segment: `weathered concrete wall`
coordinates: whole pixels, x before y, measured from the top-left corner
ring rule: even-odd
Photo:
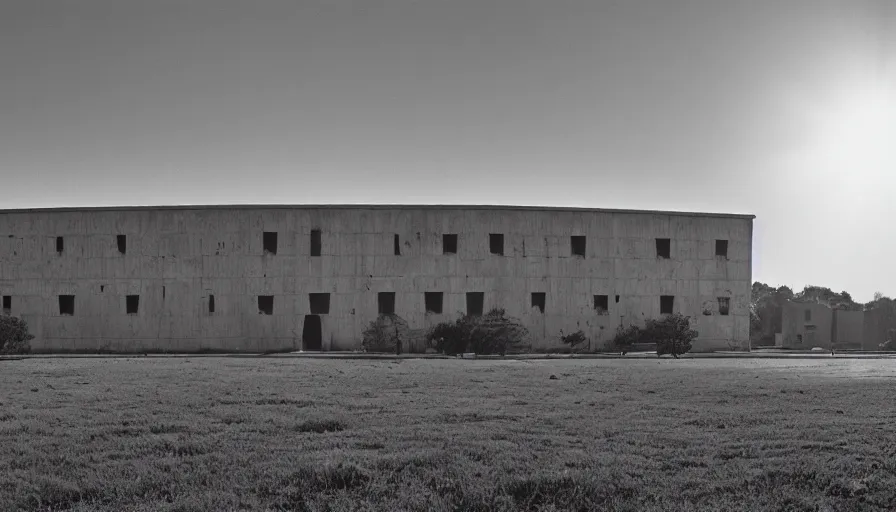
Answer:
[[[877,308],[864,312],[864,338],[863,349],[868,350],[879,350],[879,345],[887,341],[887,333],[889,329],[896,329],[896,312],[885,308]]]
[[[814,303],[802,303],[789,301],[784,304],[782,312],[782,335],[784,348],[809,349],[816,347],[831,349],[833,312],[827,305]]]
[[[594,347],[611,339],[617,326],[660,316],[660,295],[675,295],[674,310],[692,316],[700,335],[694,350],[732,349],[749,350],[749,316],[752,222],[750,217],[685,215],[654,212],[579,211],[499,208],[403,207],[205,207],[197,208],[139,208],[0,212],[0,294],[12,296],[12,314],[26,319],[37,337],[32,345],[38,350],[202,350],[264,351],[302,348],[303,321],[310,310],[308,293],[330,293],[330,312],[322,316],[323,350],[359,349],[361,330],[377,316],[377,292],[396,292],[396,312],[419,330],[465,311],[465,292],[485,293],[485,309],[500,307],[526,322],[536,347],[557,346],[559,333],[583,329]],[[443,291],[443,314],[425,313],[424,291]],[[489,233],[504,233],[504,256],[489,254]],[[442,234],[458,233],[458,254],[442,254]],[[58,295],[75,295],[75,315],[60,315]],[[586,257],[571,255],[571,235],[587,236]],[[263,253],[264,231],[278,232],[277,254]],[[655,238],[671,238],[671,259],[657,258]],[[322,256],[310,256],[310,230],[321,229]],[[258,295],[274,295],[273,315],[258,314]],[[594,294],[609,295],[609,311],[602,316],[592,307]],[[546,292],[545,312],[530,308],[530,292]],[[140,295],[137,315],[126,315],[126,295]],[[715,256],[715,240],[728,240],[728,259]],[[730,314],[720,315],[718,297],[730,297]],[[127,253],[118,252],[116,235],[127,235]],[[393,234],[400,234],[401,256],[393,254]],[[215,312],[208,312],[209,295],[215,295]],[[64,251],[56,253],[57,236],[63,237]]]
[[[864,323],[865,315],[863,311],[833,310],[833,340],[837,348],[844,348],[863,349],[864,335]]]

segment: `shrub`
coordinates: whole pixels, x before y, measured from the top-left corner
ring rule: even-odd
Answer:
[[[393,314],[382,314],[375,320],[371,322],[362,334],[362,348],[367,352],[393,352],[398,351],[401,346],[406,346],[408,337],[408,325],[406,321],[397,315]]]
[[[35,337],[28,332],[27,322],[19,318],[10,316],[0,316],[0,354],[21,354],[30,352],[30,346],[29,342]]]
[[[560,339],[563,344],[569,346],[572,351],[581,345],[588,340],[587,339],[583,331],[579,330],[578,331],[565,335],[564,336],[561,330],[561,334]]]
[[[503,309],[496,308],[481,316],[464,315],[453,322],[444,322],[434,325],[427,334],[427,340],[440,352],[449,355],[455,355],[467,352],[473,352],[479,354],[497,354],[504,355],[508,349],[520,345],[528,335],[528,331],[520,322],[515,319],[508,317]]]
[[[646,321],[644,329],[633,325],[626,327],[620,326],[617,331],[612,344],[621,350],[623,356],[635,343],[656,343],[658,357],[668,353],[677,359],[679,355],[689,352],[692,347],[692,341],[698,336],[698,332],[690,328],[689,318],[677,313],[658,319],[650,319]]]
[[[657,346],[657,355],[671,354],[675,358],[690,351],[692,347],[692,341],[698,336],[698,332],[690,328],[689,318],[677,313],[658,320],[653,319],[647,320],[644,331],[644,338],[656,342]]]
[[[879,348],[886,351],[896,351],[896,329],[889,329],[887,333],[887,341],[879,345]]]
[[[617,328],[616,334],[611,342],[611,344],[615,347],[624,355],[631,349],[634,344],[640,342],[643,336],[642,328],[632,325],[625,327],[621,325]]]

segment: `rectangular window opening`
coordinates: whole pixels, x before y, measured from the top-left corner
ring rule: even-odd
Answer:
[[[426,313],[441,314],[443,311],[443,292],[425,292],[424,295]]]
[[[129,315],[135,315],[138,313],[139,301],[139,295],[126,295],[126,313]]]
[[[730,297],[719,297],[718,302],[720,315],[726,316],[729,315],[730,307]]]
[[[399,256],[397,255],[401,255],[400,244],[400,239],[399,234],[394,234],[393,241],[393,245],[394,255]]]
[[[59,303],[59,309],[60,315],[69,316],[73,316],[75,308],[75,295],[61,295],[58,297]]]
[[[212,294],[209,295],[208,304],[208,312],[211,313],[215,313],[215,296]]]
[[[811,320],[811,311],[810,309],[806,309],[804,312],[804,318],[806,322],[810,322]]]
[[[615,295],[615,302],[618,303],[619,303],[620,299],[620,295]]]
[[[263,252],[266,254],[276,255],[278,247],[278,232],[263,232]]]
[[[443,254],[457,254],[458,238],[458,234],[443,234],[442,240],[443,242]]]
[[[11,315],[12,296],[2,296],[2,310],[3,314],[7,315]]]
[[[119,253],[126,254],[127,250],[127,235],[117,235],[117,245]]]
[[[258,302],[258,310],[259,314],[266,315],[272,315],[274,306],[274,296],[268,295],[258,296],[257,300]]]
[[[330,293],[309,293],[309,297],[310,313],[315,315],[324,314],[329,314],[330,306]]]
[[[571,236],[571,254],[575,256],[586,257],[586,236]]]
[[[490,234],[489,237],[490,253],[497,255],[504,255],[504,234]]]
[[[378,313],[381,315],[390,315],[395,314],[395,292],[378,292]]]
[[[162,288],[162,299],[164,300],[166,297],[166,286],[163,285]]]
[[[800,334],[798,334],[796,335],[797,343],[802,343],[803,339],[803,336]]]
[[[321,256],[321,231],[316,229],[311,231],[310,238],[310,245],[311,243],[310,254],[312,256]]]
[[[674,306],[674,296],[664,295],[660,297],[660,313],[664,315],[667,314],[673,314]]]
[[[62,254],[64,250],[64,240],[62,236],[57,236],[56,239],[56,251],[58,254]]]
[[[594,308],[598,315],[609,315],[609,299],[608,295],[594,295]]]
[[[540,313],[544,313],[546,304],[546,292],[531,292],[531,308],[538,308]]]
[[[484,292],[466,292],[466,301],[467,315],[474,316],[480,316],[483,314],[484,306]]]
[[[720,257],[727,259],[728,257],[728,240],[715,240],[715,256]]]
[[[656,238],[656,247],[657,257],[667,259],[671,258],[671,240],[667,238]]]

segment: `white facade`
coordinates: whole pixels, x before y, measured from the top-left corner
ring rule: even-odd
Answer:
[[[221,206],[0,210],[0,293],[10,307],[8,313],[26,319],[36,339],[31,344],[35,351],[247,351],[300,350],[313,322],[309,293],[329,294],[329,311],[319,314],[321,350],[354,350],[360,347],[360,332],[378,315],[379,292],[394,292],[395,311],[412,329],[423,329],[467,310],[467,292],[483,292],[485,310],[500,306],[530,329],[533,347],[556,347],[561,329],[565,334],[582,329],[595,347],[610,340],[619,325],[661,316],[661,296],[672,296],[672,309],[691,316],[700,334],[693,350],[749,350],[752,216],[505,206]],[[442,313],[426,312],[424,292],[441,292]],[[443,234],[457,234],[457,253],[444,254]],[[503,235],[503,255],[491,254],[490,233]],[[273,296],[272,315],[259,313],[259,296]],[[264,232],[276,233],[276,255],[264,250]],[[584,257],[573,254],[573,236],[585,236]],[[669,239],[669,259],[657,255],[657,239]],[[320,230],[320,256],[312,256],[312,230]],[[533,293],[544,293],[544,312],[532,307]],[[607,312],[594,309],[607,296]],[[395,235],[399,236],[400,255],[395,255]],[[305,348],[315,348],[316,340],[305,340]],[[126,236],[122,254],[118,236]],[[214,296],[214,311],[210,311],[210,297]]]

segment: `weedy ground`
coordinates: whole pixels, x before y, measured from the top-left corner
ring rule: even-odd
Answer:
[[[0,506],[4,510],[145,511],[275,510],[492,511],[530,510],[701,511],[896,510],[896,360],[663,359],[487,361],[465,360],[352,360],[196,357],[178,358],[34,359],[0,362]]]

